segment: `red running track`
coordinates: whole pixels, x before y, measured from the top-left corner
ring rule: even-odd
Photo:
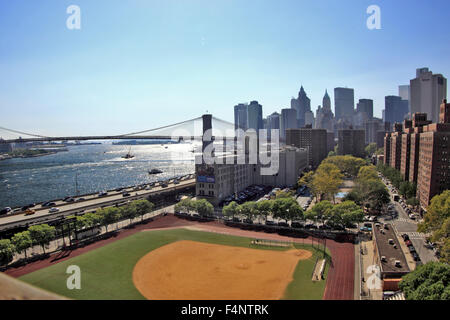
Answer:
[[[305,242],[307,240],[260,232],[243,230],[226,226],[220,223],[215,222],[201,223],[180,219],[172,215],[168,215],[145,224],[135,226],[134,228],[122,230],[114,237],[96,242],[81,248],[70,251],[67,256],[54,260],[62,253],[54,253],[48,259],[33,262],[21,267],[8,269],[5,273],[14,277],[18,277],[49,266],[98,248],[141,231],[151,229],[169,228],[178,227],[189,226],[208,231],[222,233],[239,236],[253,237],[262,239],[285,240],[292,240],[298,242]],[[354,280],[354,248],[352,243],[339,243],[332,240],[327,240],[326,244],[331,253],[332,259],[332,264],[328,272],[326,286],[323,299],[327,300],[353,300]]]

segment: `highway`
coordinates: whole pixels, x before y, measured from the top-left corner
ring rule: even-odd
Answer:
[[[84,198],[85,200],[77,202],[72,202],[68,203],[61,200],[56,201],[54,206],[61,211],[54,213],[49,213],[50,208],[44,208],[39,204],[32,208],[36,213],[32,215],[25,216],[24,213],[4,215],[0,219],[0,230],[4,230],[8,229],[52,220],[65,216],[83,212],[92,211],[102,207],[109,206],[123,202],[145,198],[150,195],[164,191],[182,189],[188,187],[195,186],[195,179],[188,176],[175,185],[171,179],[166,187],[162,187],[158,182],[149,190],[136,190],[136,187],[125,188],[120,191],[109,191],[106,196],[100,197],[96,194],[73,197],[75,199]],[[128,192],[131,196],[124,197],[122,192]]]

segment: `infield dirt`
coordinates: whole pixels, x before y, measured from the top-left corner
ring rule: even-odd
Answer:
[[[140,259],[135,266],[133,272],[133,282],[142,295],[148,299],[155,300],[182,300],[186,299],[199,300],[277,300],[283,297],[286,287],[293,279],[293,273],[300,260],[308,259],[313,255],[309,250],[294,249],[283,251],[253,249],[205,243],[201,242],[183,240],[172,243],[153,250]]]

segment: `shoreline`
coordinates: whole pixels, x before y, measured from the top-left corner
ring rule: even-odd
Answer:
[[[32,158],[46,156],[55,154],[59,152],[67,152],[70,150],[66,149],[64,150],[52,151],[40,154],[30,155],[21,155],[13,156],[9,155],[3,156],[5,155],[0,155],[0,161],[5,160],[21,158]]]

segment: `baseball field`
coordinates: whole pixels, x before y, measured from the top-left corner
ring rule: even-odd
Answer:
[[[20,280],[72,299],[149,299],[154,300],[169,299],[216,299],[220,300],[249,299],[322,299],[326,280],[311,281],[314,266],[317,258],[322,257],[323,252],[306,244],[297,243],[288,247],[259,246],[251,243],[253,239],[216,233],[177,228],[177,229],[143,231],[72,258],[22,276]],[[81,289],[68,289],[66,283],[69,276],[66,271],[70,265],[79,266],[81,273]]]

